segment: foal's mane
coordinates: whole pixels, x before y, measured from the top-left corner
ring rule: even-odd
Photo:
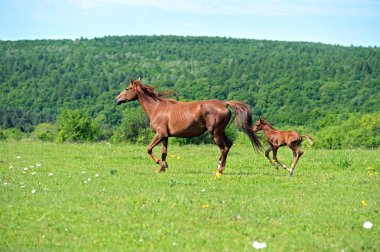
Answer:
[[[261,117],[260,122],[264,125],[266,125],[270,127],[271,129],[276,130],[276,129],[271,126],[267,121],[262,118]]]
[[[176,100],[165,98],[172,95],[176,93],[173,91],[165,91],[157,92],[153,86],[142,84],[140,84],[141,89],[144,94],[149,97],[155,100],[164,101],[168,101],[172,103],[176,103],[177,102]]]

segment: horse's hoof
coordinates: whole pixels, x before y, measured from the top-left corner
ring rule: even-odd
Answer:
[[[161,165],[161,169],[167,169],[169,167],[167,162],[165,161],[163,161]]]

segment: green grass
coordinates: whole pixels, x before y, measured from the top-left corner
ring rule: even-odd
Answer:
[[[229,155],[225,174],[219,179],[214,176],[219,152],[216,146],[181,146],[169,145],[168,156],[169,169],[163,174],[155,174],[157,167],[146,153],[146,147],[137,145],[80,144],[66,144],[2,141],[0,145],[0,251],[211,251],[255,251],[251,244],[254,240],[267,243],[266,251],[380,251],[380,150],[323,150],[305,149],[293,176],[289,178],[284,170],[275,170],[261,154],[254,153],[250,146],[234,145]],[[279,151],[279,158],[287,164],[291,163],[291,151],[284,148]],[[373,229],[363,229],[364,221],[372,221]],[[154,152],[159,153],[160,147]]]

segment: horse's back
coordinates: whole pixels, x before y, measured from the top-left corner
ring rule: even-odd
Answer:
[[[285,131],[286,135],[287,141],[286,141],[288,145],[294,143],[300,143],[302,140],[302,136],[296,131]]]
[[[211,132],[218,127],[224,127],[228,124],[230,117],[230,113],[225,104],[224,101],[218,100],[203,100],[205,101],[179,102],[172,105],[168,114],[168,126],[171,136],[191,137],[199,135],[207,130]]]

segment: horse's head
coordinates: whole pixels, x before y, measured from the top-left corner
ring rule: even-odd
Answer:
[[[261,117],[260,118],[254,125],[252,129],[254,133],[258,132],[258,131],[262,130],[262,126],[266,123],[264,119]]]
[[[116,96],[115,101],[116,105],[121,105],[119,104],[123,103],[136,100],[137,98],[137,86],[140,85],[140,78],[136,79],[138,80],[133,80],[131,77],[129,85],[121,92]]]

